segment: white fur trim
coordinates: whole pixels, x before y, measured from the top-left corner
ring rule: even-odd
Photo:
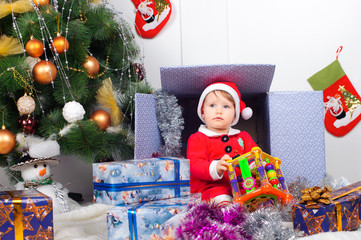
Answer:
[[[218,180],[222,178],[223,177],[223,173],[222,176],[219,176],[216,169],[217,164],[219,160],[213,160],[210,165],[209,167],[209,171],[211,176],[213,179],[214,180]]]
[[[206,125],[201,124],[198,130],[198,131],[204,134],[209,137],[212,137],[221,136],[225,134],[220,134],[210,130],[206,127]],[[231,136],[234,135],[238,134],[242,131],[232,128],[230,128],[227,135]]]
[[[233,198],[230,196],[226,194],[221,194],[223,195],[219,195],[215,197],[212,199],[215,204],[218,204],[222,202],[227,202],[232,203]]]
[[[236,125],[239,119],[240,113],[240,100],[238,95],[236,91],[231,87],[225,84],[221,83],[215,83],[217,84],[212,84],[207,87],[203,92],[201,95],[200,99],[199,99],[197,111],[199,118],[204,122],[203,118],[202,117],[202,109],[203,103],[207,95],[208,94],[213,91],[217,90],[221,90],[226,92],[230,94],[234,100],[235,101],[235,105],[236,115],[234,120],[231,125],[232,126]]]

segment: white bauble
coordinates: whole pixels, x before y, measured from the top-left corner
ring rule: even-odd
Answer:
[[[65,120],[69,123],[73,123],[79,120],[82,120],[84,116],[85,112],[85,111],[82,105],[79,103],[75,101],[71,101],[71,102],[66,103],[63,108],[62,114]]]

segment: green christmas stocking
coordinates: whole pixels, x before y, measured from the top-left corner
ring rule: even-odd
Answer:
[[[337,58],[335,61],[309,78],[308,81],[314,90],[323,90],[323,99],[326,112],[325,113],[325,129],[332,134],[339,137],[343,136],[350,132],[361,119],[361,99],[359,95],[343,70]]]

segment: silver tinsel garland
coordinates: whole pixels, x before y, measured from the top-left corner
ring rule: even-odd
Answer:
[[[163,91],[158,90],[153,93],[155,97],[156,101],[156,113],[158,125],[162,137],[164,141],[164,145],[161,149],[159,155],[163,156],[181,157],[181,147],[182,146],[181,137],[182,130],[184,129],[184,120],[182,116],[182,109],[178,103],[178,99],[173,95],[171,95]]]
[[[276,208],[260,208],[253,212],[246,215],[246,219],[242,226],[247,234],[251,235],[253,240],[282,240],[295,239],[300,236],[301,236],[301,232],[298,232],[289,227],[285,226],[280,211]]]

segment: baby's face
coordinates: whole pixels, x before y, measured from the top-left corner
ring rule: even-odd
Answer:
[[[221,94],[215,94],[214,92],[210,92],[206,97],[203,104],[203,110],[202,117],[208,129],[221,134],[227,134],[230,127],[235,117],[235,110],[233,102],[229,100]]]

